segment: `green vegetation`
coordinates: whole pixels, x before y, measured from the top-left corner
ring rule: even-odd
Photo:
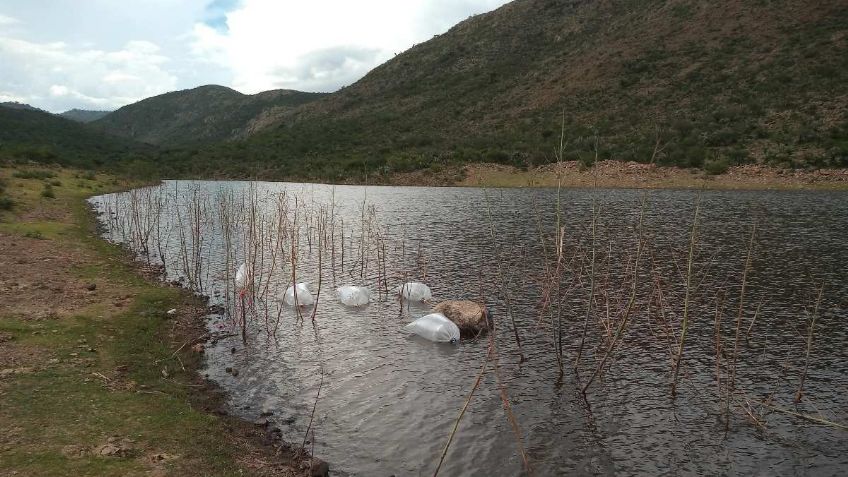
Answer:
[[[55,177],[56,176],[55,172],[49,170],[37,169],[29,169],[25,170],[17,170],[12,173],[12,177],[23,179],[36,179],[41,180]]]
[[[477,16],[381,65],[359,82],[332,95],[283,114],[265,116],[266,127],[246,141],[173,151],[160,156],[157,168],[172,176],[194,175],[339,180],[386,177],[394,173],[447,167],[474,162],[490,162],[523,168],[554,162],[553,148],[565,115],[565,159],[591,166],[597,158],[704,169],[715,175],[736,164],[757,163],[789,168],[848,167],[848,54],[848,7],[835,1],[814,6],[802,1],[763,2],[723,7],[679,1],[566,3],[536,0],[512,3],[490,14]]]
[[[83,123],[88,123],[102,118],[111,113],[110,111],[97,111],[87,110],[73,109],[59,114],[63,118]]]
[[[45,183],[42,191],[41,194],[42,197],[52,199],[56,197],[51,184],[49,183]]]
[[[187,90],[172,92],[146,99],[124,107],[91,123],[92,127],[111,134],[146,143],[174,147],[190,147],[228,140],[247,134],[244,130],[253,119],[269,108],[284,111],[320,98],[325,94],[281,90],[269,91],[253,95],[245,95],[226,87],[210,85]]]
[[[33,162],[45,164],[54,164],[93,169],[115,169],[124,163],[137,159],[150,159],[153,150],[149,147],[94,131],[82,124],[67,120],[42,111],[0,107],[0,163],[25,164]],[[30,177],[41,179],[45,177]]]

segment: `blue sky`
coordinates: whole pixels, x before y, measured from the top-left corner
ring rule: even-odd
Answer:
[[[356,81],[375,66],[414,45],[443,32],[467,17],[498,8],[508,0],[185,0],[0,0],[0,101],[19,101],[57,113],[71,108],[112,109],[164,92],[207,84],[221,84],[248,93],[280,88],[330,92]]]

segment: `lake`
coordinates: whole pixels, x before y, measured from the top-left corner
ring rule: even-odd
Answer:
[[[167,181],[160,186],[91,198],[107,239],[130,247],[141,260],[164,264],[164,278],[194,289],[220,308],[209,319],[209,331],[225,336],[207,347],[205,373],[228,392],[232,413],[253,421],[264,410],[290,443],[308,443],[336,475],[429,475],[434,472],[457,419],[485,363],[485,370],[446,453],[440,475],[522,475],[524,454],[535,475],[841,475],[848,466],[848,216],[848,194],[835,192],[773,192],[586,189],[575,190],[333,186],[295,183]],[[435,300],[485,301],[496,330],[455,344],[430,342],[402,331],[405,324],[427,313],[431,305],[400,302],[388,291],[407,280],[429,284]],[[283,292],[293,279],[321,288],[317,308],[297,310],[282,303]],[[336,285],[369,285],[373,303],[361,308],[344,307],[335,297]],[[248,262],[253,285],[245,296],[234,287],[235,269]],[[801,402],[794,402],[803,374]],[[601,367],[583,396],[580,390]],[[676,397],[671,391],[678,363]]]

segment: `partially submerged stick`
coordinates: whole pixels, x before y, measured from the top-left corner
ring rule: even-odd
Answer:
[[[824,287],[824,283],[821,284],[818,295],[809,329],[807,338],[805,362],[798,389],[794,398],[795,403],[799,403],[802,397],[803,392],[803,388],[808,370],[812,345],[814,330],[820,304],[822,299]]]
[[[689,313],[690,297],[692,286],[692,281],[694,254],[696,245],[698,220],[700,209],[700,205],[701,195],[697,196],[692,226],[690,236],[690,242],[687,267],[686,288],[684,304],[683,320],[678,350],[675,361],[671,393],[674,398],[676,395],[680,366],[684,351],[685,341],[689,326]]]

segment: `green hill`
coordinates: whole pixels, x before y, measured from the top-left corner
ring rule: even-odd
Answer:
[[[15,109],[0,107],[0,162],[9,161],[16,162],[31,161],[89,168],[113,168],[120,162],[124,165],[135,160],[147,162],[153,157],[154,150],[144,145],[91,130],[84,125],[43,111],[31,109]]]
[[[565,134],[565,158],[591,163],[597,158],[721,169],[722,165],[755,162],[791,167],[848,166],[848,8],[845,1],[775,0],[742,1],[646,0],[565,1],[561,0],[517,0],[495,11],[467,19],[449,31],[396,56],[348,88],[300,107],[268,111],[253,120],[250,139],[209,148],[178,157],[173,171],[225,175],[255,175],[333,179],[368,173],[374,175],[474,161],[532,165],[553,161],[563,123]]]
[[[88,123],[102,118],[111,113],[111,111],[90,110],[72,109],[59,114],[61,117],[83,123]]]
[[[23,110],[40,111],[44,111],[34,107],[28,104],[16,102],[0,102],[0,107],[11,109]]]
[[[187,90],[172,92],[146,99],[124,107],[91,123],[92,127],[104,132],[146,143],[173,147],[178,146],[192,146],[233,139],[246,135],[251,120],[269,108],[284,110],[307,103],[325,95],[317,93],[305,93],[287,90],[275,90],[252,95],[245,95],[226,87],[210,85]]]

